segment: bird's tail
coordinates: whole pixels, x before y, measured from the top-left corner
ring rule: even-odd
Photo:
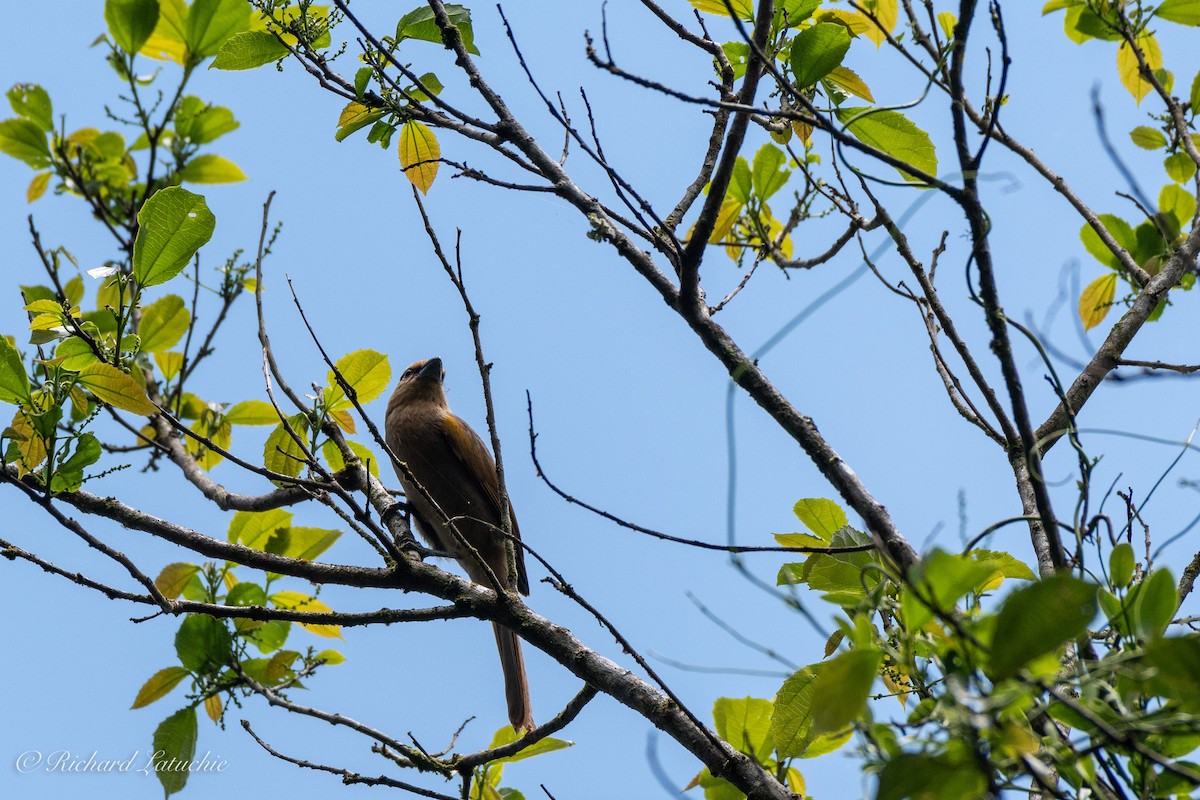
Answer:
[[[494,631],[503,672],[509,719],[514,729],[519,733],[530,730],[535,727],[532,716],[529,690],[519,638],[512,630],[493,622]]]

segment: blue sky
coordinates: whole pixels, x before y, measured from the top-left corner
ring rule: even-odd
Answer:
[[[585,220],[551,196],[510,194],[451,177],[445,166],[426,203],[445,244],[461,229],[465,278],[483,323],[510,488],[525,536],[643,652],[704,668],[783,669],[731,639],[697,610],[688,593],[752,639],[769,644],[798,665],[819,660],[822,642],[804,621],[732,571],[724,557],[641,538],[562,502],[538,481],[529,459],[525,391],[534,398],[540,463],[563,488],[618,515],[677,534],[718,542],[726,536],[725,374],[647,285],[606,246],[588,240]],[[356,138],[333,142],[340,102],[291,66],[243,73],[203,71],[189,91],[232,109],[242,125],[213,149],[244,167],[249,182],[203,189],[218,225],[203,255],[206,272],[257,240],[262,203],[271,190],[284,231],[266,269],[268,320],[282,366],[296,388],[324,380],[326,369],[299,324],[283,281],[286,272],[331,353],[370,348],[389,354],[394,375],[418,358],[443,357],[451,405],[482,432],[483,406],[464,312],[429,248],[395,155]],[[969,535],[1019,510],[1002,454],[954,414],[930,366],[927,343],[914,311],[868,276],[824,306],[764,359],[765,369],[883,501],[916,548],[959,543],[960,516]],[[155,797],[161,790],[150,775],[17,774],[13,762],[29,749],[124,759],[147,751],[155,724],[182,703],[180,692],[144,710],[127,710],[144,678],[174,661],[172,619],[130,624],[144,610],[109,601],[23,563],[0,563],[0,603],[9,610],[0,737],[0,785],[30,797]],[[484,745],[505,716],[491,633],[484,622],[461,620],[345,632],[346,664],[325,670],[296,699],[438,747],[470,715],[464,747]],[[1089,91],[1098,84],[1114,140],[1153,195],[1165,181],[1157,157],[1129,146],[1125,132],[1145,119],[1116,79],[1111,45],[1066,43],[1058,16],[1041,19],[1033,3],[1005,5],[1014,60],[1006,127],[1057,169],[1096,210],[1132,214],[1113,192],[1125,188],[1100,148],[1089,112]],[[588,66],[582,32],[600,28],[600,11],[590,4],[512,3],[505,11],[543,88],[562,92],[576,121],[584,119],[577,87],[586,86],[608,157],[659,206],[672,203],[699,163],[706,124],[697,109],[634,89]],[[1079,220],[1031,171],[993,145],[987,186],[1001,289],[1010,314],[1041,319],[1064,283],[1064,266],[1079,261],[1083,283],[1101,273],[1078,243]],[[120,85],[91,41],[104,30],[101,3],[42,2],[9,9],[10,41],[0,54],[0,84],[35,81],[47,88],[69,128],[112,126],[102,116]],[[221,774],[195,775],[184,797],[261,788],[300,799],[340,790],[334,779],[281,764],[258,749],[236,723],[243,717],[282,752],[376,774],[386,768],[361,738],[251,702],[230,712],[224,732],[202,718],[199,747],[230,762]],[[534,797],[541,782],[559,798],[659,794],[645,757],[649,725],[603,697],[568,731],[576,747],[510,767],[505,782]],[[833,497],[807,458],[757,408],[739,397],[735,407],[738,455],[737,536],[745,544],[770,544],[770,534],[799,529],[790,507],[800,497]],[[24,220],[31,211],[47,244],[68,246],[86,270],[110,257],[112,247],[76,201],[53,197],[25,206],[26,166],[0,158],[0,228],[10,300],[0,306],[0,332],[19,333],[24,325],[14,285],[42,280]],[[742,346],[751,351],[862,262],[852,246],[820,270],[786,276],[766,266],[722,317]],[[1200,418],[1200,395],[1189,381],[1167,379],[1105,388],[1089,405],[1079,424],[1182,441]],[[609,33],[621,65],[699,91],[710,69],[634,3],[608,3]],[[89,486],[220,537],[229,521],[168,471],[146,474],[134,458],[131,468]],[[219,403],[265,397],[250,302],[236,310],[195,390]],[[474,8],[480,65],[534,132],[555,143],[562,137],[521,75],[493,5]],[[962,291],[965,224],[954,206],[937,197],[919,210],[908,231],[923,255],[949,230],[942,287],[981,354],[986,332]],[[7,490],[0,536],[66,567],[119,582],[128,580]],[[1095,481],[1146,496],[1180,448],[1092,432],[1083,441],[1102,461]],[[689,671],[658,662],[656,667],[703,718],[718,696],[771,696],[783,677]],[[1194,296],[1185,296],[1134,345],[1132,357],[1195,362]],[[1195,454],[1186,456],[1146,509],[1155,539],[1161,542],[1200,512],[1196,493],[1175,483],[1200,472]],[[865,41],[857,41],[848,61],[887,103],[914,99],[922,87]],[[584,614],[546,586],[535,568],[530,605],[625,665],[618,647]],[[578,690],[577,681],[548,659],[526,648],[536,716],[545,720]],[[801,766],[816,797],[849,797],[860,780],[856,765],[837,754]],[[153,573],[181,554],[129,531],[97,525],[95,531]],[[1054,405],[1033,350],[1022,345],[1019,356],[1037,420]],[[936,138],[944,172],[951,161],[946,110],[933,98],[911,113]],[[364,610],[422,599],[328,590],[321,597],[338,610]],[[1182,92],[1197,69],[1197,52],[1178,36],[1163,41]],[[660,737],[661,766],[680,788],[700,769],[682,750]],[[1046,464],[1063,504],[1072,496],[1074,457],[1060,446]],[[741,277],[719,251],[705,263],[710,299]],[[440,48],[413,43],[411,57],[461,91]],[[1055,344],[1080,357],[1070,297],[1051,335]],[[829,222],[794,236],[800,254],[823,251],[837,226]],[[362,17],[384,32],[407,7],[364,1]],[[487,153],[443,136],[444,156],[495,168]],[[371,563],[368,548],[346,536],[326,557],[344,563]],[[1033,563],[1022,531],[1012,526],[990,542]],[[589,192],[608,191],[577,151],[567,163]],[[264,489],[225,464],[213,476],[247,492]],[[262,433],[242,428],[233,446],[252,457],[261,452]],[[781,560],[764,554],[749,560],[754,573],[771,582]],[[1178,566],[1196,550],[1192,533],[1162,556]],[[919,196],[902,188],[887,192],[897,215]],[[892,279],[904,276],[895,256],[884,255],[879,268]],[[290,646],[327,643],[296,630]],[[324,515],[305,509],[306,524],[334,526]],[[381,421],[384,399],[368,408]],[[824,622],[830,610],[809,598]]]

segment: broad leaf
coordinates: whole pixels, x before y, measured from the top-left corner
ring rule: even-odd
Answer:
[[[390,382],[391,372],[387,356],[371,349],[363,349],[348,354],[337,361],[335,366],[345,381],[354,391],[359,403],[367,403],[379,397]],[[351,407],[351,403],[345,394],[331,369],[327,375],[327,388],[325,393],[326,407],[332,411]]]
[[[822,498],[809,498],[800,500],[795,504],[793,510],[798,519],[807,527],[809,531],[826,543],[830,542],[834,534],[849,523],[844,511],[838,504],[830,500]]]
[[[899,111],[885,110],[867,113],[871,109],[859,107],[843,107],[836,111],[839,120],[846,125],[848,131],[863,143],[883,152],[931,177],[937,175],[938,163],[934,146],[928,134],[913,123]],[[903,177],[910,182],[921,183],[923,179],[909,173],[900,167],[896,167]]]
[[[231,654],[232,639],[228,630],[221,620],[202,614],[190,614],[185,617],[178,630],[175,639],[176,652],[181,664],[193,672],[203,674],[214,674],[225,665]]]
[[[1115,273],[1107,273],[1091,281],[1081,294],[1078,308],[1081,321],[1085,330],[1089,330],[1099,325],[1111,310],[1118,278]]]
[[[6,336],[0,335],[0,401],[16,404],[27,403],[31,400],[31,387],[20,354],[10,342]]]
[[[190,52],[195,56],[202,58],[215,55],[230,37],[249,28],[251,8],[245,0],[195,0],[189,8],[184,29],[184,39]]]
[[[790,61],[797,86],[801,88],[811,86],[840,65],[850,45],[851,39],[850,34],[846,27],[834,22],[821,22],[799,32],[792,42]]]
[[[1055,651],[1066,642],[1082,635],[1097,612],[1097,587],[1067,574],[1060,573],[1043,579],[1027,587],[1023,587],[1010,593],[999,610],[992,639],[989,674],[997,681],[1010,677],[1036,657]]]
[[[116,408],[145,416],[157,414],[158,409],[148,398],[143,387],[130,375],[107,363],[97,362],[88,365],[80,371],[77,378],[78,383],[102,401]]]
[[[52,104],[49,96],[45,89],[38,84],[30,83],[16,83],[5,93],[14,112],[19,116],[34,122],[45,132],[54,132],[54,120]]]
[[[882,662],[882,652],[873,649],[857,648],[845,652],[823,665],[813,684],[811,709],[812,719],[811,731],[818,734],[839,732],[863,713],[870,690]]]
[[[250,30],[236,33],[224,42],[217,53],[211,68],[226,70],[244,70],[251,69],[286,58],[289,53],[288,48],[276,38],[274,34],[264,31]]]
[[[165,696],[185,678],[190,675],[188,670],[180,666],[172,666],[156,672],[139,690],[130,708],[135,709],[147,706]]]
[[[169,349],[179,342],[189,325],[190,315],[181,297],[171,294],[161,298],[143,309],[141,321],[138,331],[141,341],[141,351],[153,353]]]
[[[421,6],[402,16],[397,25],[395,38],[398,43],[407,38],[427,41],[439,44],[443,43],[442,31],[438,26],[433,10],[427,6]],[[480,54],[473,42],[473,31],[470,12],[465,6],[454,4],[445,4],[444,10],[452,26],[458,31],[467,52],[476,55]]]
[[[154,732],[153,743],[155,754],[153,761],[157,777],[163,787],[166,798],[182,790],[186,784],[189,772],[174,765],[190,763],[194,758],[198,731],[197,720],[194,708],[189,707],[180,710],[163,721]]]
[[[160,12],[158,0],[106,0],[104,12],[105,20],[113,40],[121,49],[130,54],[137,53],[151,36],[157,24]]]
[[[215,228],[215,219],[202,196],[194,194],[180,187],[175,186],[161,189],[148,199],[138,214],[139,228],[133,251],[133,266],[134,276],[143,288],[167,282],[181,271],[200,247],[209,241]]]
[[[179,173],[181,179],[190,183],[211,184],[232,183],[246,180],[246,175],[235,163],[221,156],[213,154],[203,154],[191,159]]]
[[[33,169],[42,169],[50,165],[50,150],[45,131],[34,121],[22,117],[0,121],[0,151],[25,163]]]
[[[401,165],[405,175],[423,194],[427,193],[435,179],[440,165],[440,146],[432,130],[416,120],[410,120],[402,126],[398,152]]]

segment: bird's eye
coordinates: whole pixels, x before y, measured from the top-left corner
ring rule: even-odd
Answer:
[[[401,376],[401,380],[409,379],[417,371],[412,368],[407,368]]]

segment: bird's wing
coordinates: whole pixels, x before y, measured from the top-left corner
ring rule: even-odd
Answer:
[[[463,465],[488,503],[495,519],[500,520],[500,503],[495,463],[486,445],[470,426],[454,414],[447,414],[443,421],[442,429],[451,450]],[[517,572],[517,588],[520,593],[527,595],[529,590],[523,550],[519,545],[514,547]],[[513,535],[519,540],[520,532],[515,514],[510,501],[509,516]]]

